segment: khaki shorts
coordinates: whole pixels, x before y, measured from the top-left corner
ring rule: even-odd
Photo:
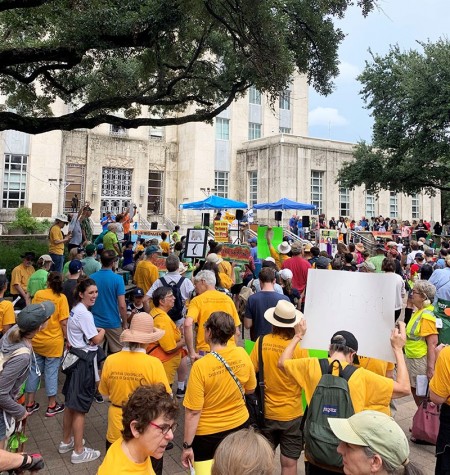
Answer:
[[[113,328],[105,329],[105,337],[108,344],[108,352],[106,353],[111,354],[116,353],[122,350],[122,346],[123,346],[120,341],[120,336],[123,330],[120,326],[119,328]]]
[[[409,375],[410,384],[412,388],[416,388],[416,377],[419,375],[427,375],[427,357],[426,355],[420,358],[409,358],[405,356],[405,360]]]
[[[275,448],[280,444],[280,451],[283,456],[296,460],[300,457],[303,445],[302,434],[300,427],[301,425],[302,417],[299,417],[290,421],[278,421],[267,419],[265,421],[264,427],[261,432]]]

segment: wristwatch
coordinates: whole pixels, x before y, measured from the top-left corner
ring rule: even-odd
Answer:
[[[183,442],[183,449],[188,449],[192,448],[192,444],[186,443],[188,442]]]

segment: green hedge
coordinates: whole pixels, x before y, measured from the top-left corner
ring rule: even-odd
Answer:
[[[9,280],[11,276],[11,272],[13,268],[20,264],[22,260],[20,256],[27,251],[33,251],[36,255],[36,259],[44,254],[48,254],[48,244],[47,240],[39,240],[28,236],[19,238],[14,242],[9,241],[5,242],[0,241],[0,268],[5,269]]]

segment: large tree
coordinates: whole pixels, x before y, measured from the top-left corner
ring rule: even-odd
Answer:
[[[413,50],[402,52],[398,46],[391,47],[389,53],[384,56],[372,55],[372,61],[367,63],[365,69],[358,79],[363,83],[362,95],[374,119],[372,143],[360,142],[354,152],[355,161],[346,163],[340,171],[338,179],[342,186],[353,188],[358,185],[364,185],[370,191],[377,192],[382,189],[413,194],[423,191],[433,196],[437,189],[450,191],[450,43],[447,39],[436,42],[419,43],[420,51]]]
[[[332,78],[338,74],[337,49],[344,36],[343,32],[334,26],[333,20],[343,16],[350,5],[358,4],[365,16],[374,6],[374,0],[77,0],[0,0],[0,93],[8,99],[0,112],[0,130],[14,129],[30,133],[40,133],[58,129],[91,128],[102,123],[109,123],[128,128],[145,125],[160,126],[210,120],[253,85],[274,99],[287,84],[295,71],[306,74],[310,83],[317,91],[326,94],[332,90]],[[59,99],[70,106],[72,112],[57,116],[52,113],[52,104]]]

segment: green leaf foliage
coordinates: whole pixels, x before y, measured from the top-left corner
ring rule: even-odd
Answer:
[[[363,185],[370,191],[378,191],[382,188],[397,192],[413,194],[423,191],[430,195],[434,195],[437,189],[450,191],[450,41],[440,40],[435,43],[419,43],[421,50],[400,51],[399,46],[393,46],[386,56],[372,55],[372,62],[367,62],[363,73],[358,77],[363,86],[361,94],[374,119],[372,144],[359,143],[354,152],[355,162],[347,163],[340,171],[338,180],[348,187]]]
[[[158,126],[182,124],[191,121],[209,121],[253,85],[274,100],[289,83],[295,71],[306,74],[309,82],[320,93],[327,94],[333,90],[332,80],[338,73],[338,47],[345,34],[333,25],[334,18],[342,18],[350,5],[357,4],[366,16],[374,6],[375,0],[163,0],[0,0],[0,92],[8,97],[7,105],[12,111],[0,111],[0,130],[14,129],[32,133],[39,133],[57,129],[91,128],[105,122],[128,128],[144,125]],[[57,98],[72,106],[72,112],[58,117],[52,115],[51,106]]]

